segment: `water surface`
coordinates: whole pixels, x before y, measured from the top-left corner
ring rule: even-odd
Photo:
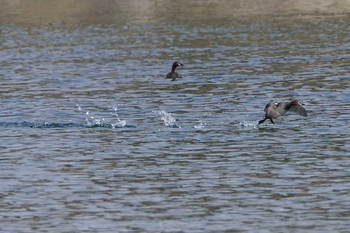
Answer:
[[[338,18],[294,19],[282,20],[262,19],[230,20],[218,23],[122,23],[79,25],[55,25],[26,26],[14,24],[1,24],[0,59],[1,63],[0,154],[0,230],[4,232],[346,232],[350,226],[349,144],[350,98],[348,69],[350,43],[348,22]],[[270,100],[285,101],[292,99],[302,99],[309,114],[308,118],[292,115],[281,118],[273,126],[267,123],[258,127],[257,123],[263,116],[263,108]],[[185,78],[173,81],[163,79],[175,59],[186,65],[178,70]]]

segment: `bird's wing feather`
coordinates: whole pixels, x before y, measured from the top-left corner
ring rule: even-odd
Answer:
[[[292,106],[289,108],[289,112],[290,111],[297,113],[302,116],[306,117],[307,115],[307,113],[305,109],[300,105],[294,105],[296,106]]]

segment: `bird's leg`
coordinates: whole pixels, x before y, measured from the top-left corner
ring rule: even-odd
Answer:
[[[271,123],[274,124],[275,124],[275,123],[271,117],[270,119]]]
[[[259,125],[264,122],[267,118],[265,116],[265,118],[259,121],[258,124]]]

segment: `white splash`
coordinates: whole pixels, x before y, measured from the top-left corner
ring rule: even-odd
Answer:
[[[86,115],[90,117],[86,117],[86,122],[89,127],[99,125],[104,125],[105,123],[105,119],[103,118],[96,118],[92,116],[89,116],[89,112],[86,112]]]
[[[114,113],[113,111],[112,115],[116,120],[116,122],[111,123],[107,123],[105,119],[106,118],[102,118],[91,116],[89,111],[86,112],[86,122],[88,126],[88,127],[99,126],[103,126],[107,127],[109,126],[113,128],[119,128],[124,127],[127,125],[127,121],[125,120],[121,120],[118,115],[117,112],[118,108],[117,107],[113,107]],[[110,121],[109,119],[108,121]]]
[[[118,108],[117,106],[113,106],[114,113],[111,114],[116,118],[117,122],[111,124],[112,127],[114,128],[118,127],[116,128],[120,128],[126,126],[127,122],[126,120],[122,120],[120,119],[118,114],[117,113]]]
[[[170,127],[177,127],[181,128],[180,127],[176,125],[176,120],[172,115],[172,114],[167,112],[164,110],[161,110],[157,111],[152,111],[157,114],[161,117],[161,120],[163,120],[165,126]]]
[[[249,128],[254,129],[258,128],[258,123],[254,121],[255,122],[247,122],[243,121],[245,122],[240,122],[239,125],[243,128]]]
[[[127,120],[121,120],[121,121],[114,123],[111,124],[112,128],[120,128],[125,127],[127,122],[125,121]]]
[[[196,124],[194,126],[195,129],[200,129],[205,127],[206,123],[204,122],[202,121],[204,120],[198,120],[200,121]]]

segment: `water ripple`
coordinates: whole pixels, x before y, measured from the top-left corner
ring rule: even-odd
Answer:
[[[350,111],[348,63],[350,43],[348,20],[287,20],[278,15],[269,15],[268,19],[242,19],[212,24],[189,22],[185,24],[126,24],[124,18],[117,24],[66,27],[57,25],[30,27],[11,25],[1,25],[0,74],[1,83],[0,128],[0,165],[1,231],[6,232],[283,232],[347,232],[350,226],[348,219],[350,202],[349,171]],[[291,99],[302,99],[309,114],[306,118],[292,114],[276,120],[276,124],[256,125],[264,117],[264,107],[271,100],[286,101]],[[186,65],[178,70],[184,78],[173,82],[164,78],[175,59]]]

